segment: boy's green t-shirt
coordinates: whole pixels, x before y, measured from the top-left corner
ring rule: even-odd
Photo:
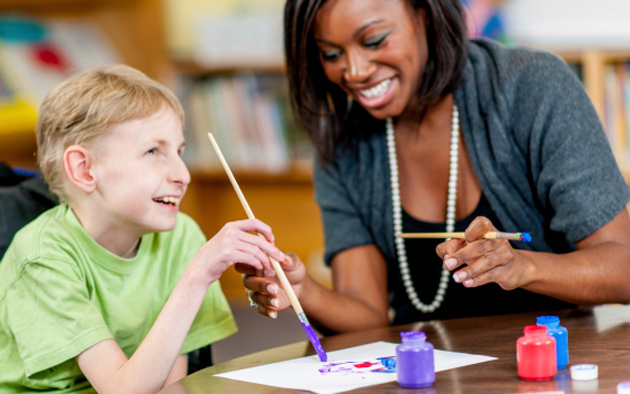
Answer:
[[[133,354],[150,329],[187,265],[206,240],[198,225],[189,217],[182,213],[178,214],[177,225],[172,231],[148,234],[142,237],[136,257],[129,259],[120,258],[106,250],[87,234],[70,208],[63,204],[46,212],[18,232],[0,264],[0,393],[13,393],[33,391],[58,392],[94,392],[73,358],[91,346],[106,339],[113,338],[129,358]],[[216,281],[211,285],[181,350],[184,354],[229,336],[237,330],[228,303]]]

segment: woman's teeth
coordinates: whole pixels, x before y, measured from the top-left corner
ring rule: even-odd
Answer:
[[[382,96],[387,90],[391,82],[391,78],[383,81],[377,85],[368,89],[360,90],[360,94],[365,97],[369,99],[376,98]]]

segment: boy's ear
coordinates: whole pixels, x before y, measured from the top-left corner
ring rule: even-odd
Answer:
[[[92,169],[93,159],[90,151],[84,147],[76,145],[72,145],[66,149],[63,157],[66,174],[71,182],[77,187],[86,193],[91,193],[96,187],[95,179],[92,173]]]

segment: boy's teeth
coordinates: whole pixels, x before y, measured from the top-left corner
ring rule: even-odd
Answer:
[[[391,78],[383,81],[377,85],[373,87],[368,89],[360,90],[361,95],[369,99],[379,97],[383,95],[387,90],[388,87],[391,82]]]
[[[165,197],[157,198],[156,201],[169,204],[177,205],[178,199],[174,197],[168,196]]]

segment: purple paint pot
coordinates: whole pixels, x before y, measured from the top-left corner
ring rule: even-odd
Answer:
[[[401,333],[402,343],[396,347],[396,360],[397,380],[400,386],[406,388],[418,388],[431,386],[435,380],[434,357],[433,352],[434,348],[432,344],[426,341],[426,333],[419,331],[407,331]]]

